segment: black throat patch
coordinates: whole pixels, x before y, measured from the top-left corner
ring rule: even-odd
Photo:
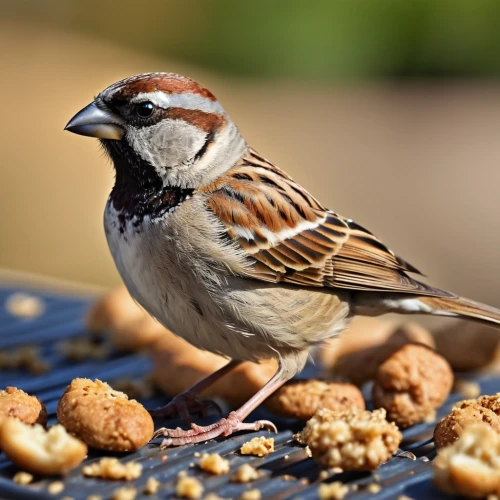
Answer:
[[[119,221],[119,230],[123,234],[127,222],[133,220],[133,225],[137,228],[143,221],[148,215],[152,220],[162,217],[167,212],[171,212],[192,194],[194,190],[190,188],[163,186],[163,182],[153,166],[138,155],[134,151],[125,141],[109,140],[100,140],[103,147],[114,163],[116,174],[115,184],[110,195],[110,201],[118,213]]]

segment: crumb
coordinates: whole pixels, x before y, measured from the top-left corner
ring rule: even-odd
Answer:
[[[137,490],[135,488],[131,487],[121,487],[113,492],[112,497],[111,495],[111,500],[135,500],[137,494]]]
[[[204,498],[204,500],[226,500],[214,493],[208,493]]]
[[[368,485],[367,490],[369,493],[373,493],[374,494],[379,492],[382,490],[382,486],[380,484],[376,483],[372,483]]]
[[[61,500],[75,500],[74,497],[66,496],[65,496],[60,499]]]
[[[483,423],[468,425],[457,440],[451,445],[440,449],[436,458],[433,462],[433,482],[441,491],[451,494],[463,496],[482,497],[492,494],[497,494],[500,490],[500,435]]]
[[[308,421],[300,436],[301,442],[308,445],[316,462],[324,468],[340,467],[344,470],[373,470],[383,463],[389,460],[398,447],[402,439],[402,435],[394,423],[387,422],[385,409],[380,409],[372,412],[364,411],[349,413],[338,413],[327,410],[319,410],[313,418]]]
[[[319,476],[320,481],[325,481],[329,476],[329,472],[325,470],[321,470],[323,471],[320,471]]]
[[[197,479],[193,477],[188,476],[179,474],[176,489],[176,495],[179,497],[194,500],[201,498],[204,489],[202,483]]]
[[[56,344],[57,351],[65,358],[71,361],[81,361],[90,359],[101,360],[106,359],[110,351],[109,347],[103,343],[99,343],[90,338],[84,337],[80,338],[77,338],[61,341]]]
[[[12,315],[23,318],[33,318],[38,317],[44,313],[45,307],[44,303],[40,298],[30,295],[22,293],[15,293],[8,298],[5,304],[7,311]]]
[[[126,480],[130,481],[136,479],[142,475],[142,464],[135,462],[128,462],[124,464],[120,463],[118,459],[113,457],[104,457],[99,460],[83,467],[82,470],[83,475],[91,477],[99,477],[105,479]]]
[[[414,500],[413,498],[406,495],[402,495],[398,496],[397,500]]]
[[[160,482],[156,479],[152,477],[149,477],[144,486],[143,493],[147,495],[155,495],[158,491],[160,486]]]
[[[63,474],[79,465],[87,454],[87,447],[84,443],[67,433],[64,427],[60,425],[53,425],[47,430],[38,424],[28,425],[15,418],[6,417],[0,427],[0,440],[3,452],[15,464],[20,468],[41,475],[52,475]]]
[[[289,455],[285,455],[284,458],[285,461],[289,460]]]
[[[306,446],[305,450],[307,457],[312,458],[312,452],[309,446]]]
[[[327,484],[321,484],[318,489],[318,495],[321,500],[342,500],[349,490],[348,486],[339,481],[335,481],[335,482]]]
[[[60,481],[54,481],[56,482],[52,482],[48,487],[48,492],[51,494],[57,494],[63,491],[64,489],[64,483]]]
[[[13,479],[14,483],[23,485],[30,484],[33,480],[34,478],[32,474],[22,471],[17,473],[13,476]]]
[[[192,455],[197,458],[201,457],[201,453],[200,452],[196,452]]]
[[[453,388],[453,392],[459,392],[463,397],[467,399],[471,399],[479,397],[481,393],[481,389],[479,384],[477,382],[458,379],[456,379]]]
[[[254,480],[258,479],[260,475],[256,469],[249,464],[246,463],[237,468],[235,472],[231,478],[231,482],[242,483],[247,483]]]
[[[99,495],[91,495],[87,497],[86,500],[102,500],[102,497]]]
[[[161,457],[161,461],[162,463],[164,462],[168,459],[168,455],[164,455]]]
[[[199,465],[200,468],[205,471],[216,475],[227,474],[229,471],[229,463],[227,459],[223,458],[220,454],[215,453],[213,454],[203,454],[200,460]]]
[[[274,452],[274,438],[256,437],[243,444],[239,451],[244,455],[254,455],[262,457]]]
[[[256,489],[252,489],[247,491],[246,491],[241,495],[240,500],[261,500],[262,495],[261,494],[260,490]]]

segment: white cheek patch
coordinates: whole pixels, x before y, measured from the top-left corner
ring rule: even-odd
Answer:
[[[205,144],[207,134],[199,128],[189,123],[182,120],[170,120],[166,119],[155,125],[141,128],[132,127],[128,127],[127,134],[127,138],[132,148],[139,153],[142,158],[150,163],[158,170],[173,168],[186,165],[191,161]]]

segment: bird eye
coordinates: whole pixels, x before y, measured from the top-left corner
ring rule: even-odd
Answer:
[[[135,110],[137,115],[142,118],[146,118],[150,117],[153,113],[154,109],[154,106],[152,102],[147,101],[138,104]]]

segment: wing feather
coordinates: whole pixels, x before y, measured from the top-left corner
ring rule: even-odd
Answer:
[[[358,224],[325,208],[287,174],[251,149],[237,165],[211,185],[199,190],[205,194],[208,206],[224,225],[230,238],[246,250],[253,265],[247,277],[274,283],[283,282],[298,286],[317,287],[332,287],[356,290],[374,290],[440,296],[440,292],[410,277],[407,272],[421,274],[416,268],[396,255],[370,232]]]

